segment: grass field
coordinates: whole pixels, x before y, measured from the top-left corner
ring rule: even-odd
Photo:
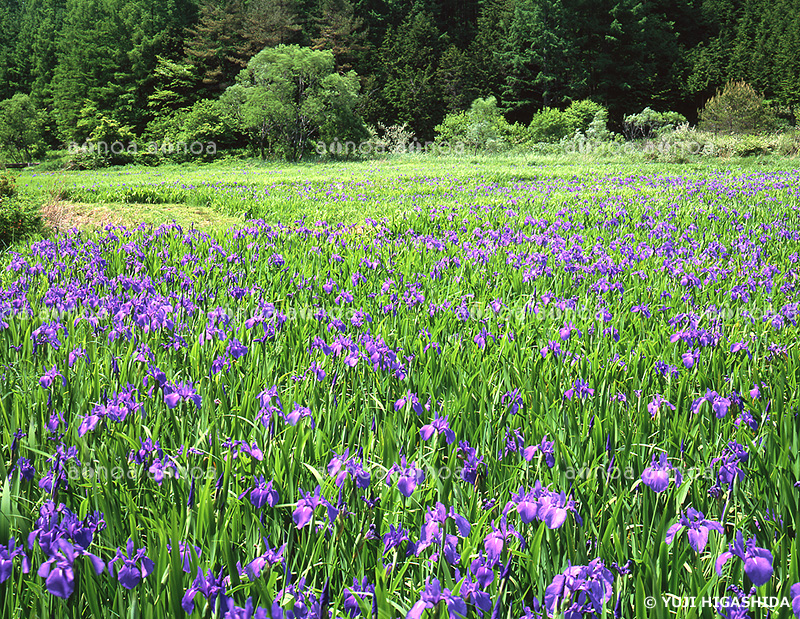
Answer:
[[[800,612],[800,569],[796,533],[800,510],[798,301],[800,233],[800,173],[787,162],[678,165],[514,158],[437,159],[411,156],[379,162],[294,166],[236,164],[22,175],[17,186],[50,200],[66,231],[6,251],[0,295],[0,612],[2,616],[439,617],[522,616],[708,617],[731,614],[722,604],[751,605],[751,616],[789,617]]]

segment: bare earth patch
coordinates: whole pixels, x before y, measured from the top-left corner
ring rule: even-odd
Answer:
[[[42,207],[42,214],[48,228],[60,231],[73,229],[86,230],[99,229],[109,225],[122,225],[133,227],[143,223],[156,226],[174,221],[183,227],[216,228],[226,228],[242,223],[241,219],[220,214],[207,207],[189,206],[182,204],[86,203],[66,201],[55,197]]]

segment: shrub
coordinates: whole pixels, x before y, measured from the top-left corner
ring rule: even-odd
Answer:
[[[779,156],[795,156],[800,155],[800,132],[796,131],[784,133],[778,137],[775,150]]]
[[[498,150],[510,143],[518,143],[526,138],[524,127],[512,125],[506,120],[497,106],[496,97],[491,96],[484,99],[479,97],[471,105],[469,110],[448,114],[440,125],[435,127],[436,135],[436,141],[440,143],[447,143],[454,146],[460,143],[472,148],[476,154],[479,149],[486,150]]]
[[[387,126],[378,121],[377,127],[368,127],[369,137],[367,141],[368,148],[364,149],[368,151],[366,154],[377,155],[382,155],[406,152],[409,145],[415,141],[415,137],[413,133],[406,124]]]
[[[578,101],[573,101],[570,105],[564,112],[564,116],[569,123],[572,131],[579,131],[584,134],[589,128],[599,111],[604,110],[603,106],[589,99],[585,99]]]
[[[529,130],[531,138],[534,142],[546,142],[553,143],[557,142],[573,133],[574,130],[569,118],[562,111],[555,108],[545,107],[535,113],[529,125]]]
[[[0,180],[0,248],[7,246],[41,229],[41,217],[38,209],[32,201],[18,194],[15,183],[14,178],[8,175],[1,175]]]
[[[0,204],[5,199],[15,196],[17,192],[15,180],[13,176],[4,173],[0,178]]]
[[[748,135],[738,140],[734,146],[733,154],[738,157],[758,156],[768,154],[770,149],[768,143],[763,139],[757,136]]]
[[[23,93],[17,93],[11,98],[0,102],[0,149],[7,152],[11,160],[17,162],[30,162],[34,156],[39,157],[44,154],[42,135],[44,122],[44,114],[38,110],[29,96]]]
[[[717,133],[738,134],[752,134],[772,130],[775,125],[775,119],[773,113],[765,103],[763,98],[746,82],[730,82],[705,104],[699,115],[700,119],[699,128]]]
[[[626,138],[631,140],[640,139],[653,139],[661,136],[670,131],[673,131],[688,121],[683,115],[673,111],[661,112],[657,112],[646,106],[640,113],[629,115],[624,117],[623,131]]]
[[[598,142],[603,142],[609,140],[612,136],[611,132],[607,130],[608,114],[606,108],[600,108],[595,114],[586,132],[587,139]]]

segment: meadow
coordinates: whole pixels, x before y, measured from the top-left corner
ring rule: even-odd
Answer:
[[[796,535],[800,508],[798,303],[800,234],[800,171],[787,164],[695,163],[682,165],[480,157],[451,160],[409,156],[390,160],[309,165],[225,164],[71,172],[25,172],[16,183],[88,218],[101,211],[105,227],[66,231],[18,245],[0,255],[0,614],[4,616],[81,617],[481,617],[800,617],[800,564]]]

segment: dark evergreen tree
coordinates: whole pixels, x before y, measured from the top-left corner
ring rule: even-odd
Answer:
[[[81,141],[89,136],[80,134],[77,124],[81,109],[90,101],[97,110],[113,110],[115,105],[117,75],[124,62],[125,51],[120,44],[128,38],[119,16],[109,12],[104,0],[68,0],[64,24],[58,39],[58,55],[52,83],[55,119],[62,139]]]
[[[298,3],[294,0],[250,0],[247,6],[245,23],[244,28],[246,55],[252,57],[267,47],[271,47],[299,42],[302,37],[301,18],[298,13]]]
[[[440,33],[428,13],[413,13],[396,29],[388,32],[380,54],[380,62],[384,77],[382,97],[390,122],[407,123],[421,140],[433,140],[434,128],[444,118],[444,110],[441,104],[442,95],[436,80],[436,75],[440,51]]]
[[[20,68],[17,63],[14,52],[18,44],[19,29],[21,10],[17,0],[0,0],[0,100],[10,99],[20,88],[21,84]]]
[[[66,10],[66,0],[27,0],[20,16],[20,34],[16,48],[16,62],[18,69],[24,76],[24,88],[30,91],[33,100],[40,108],[47,109],[52,108],[53,100],[52,83],[58,61],[57,37],[53,35],[62,31]]]
[[[504,99],[505,86],[510,70],[505,62],[504,48],[519,0],[486,0],[478,18],[476,35],[467,49],[470,70],[468,87],[482,97],[495,96],[500,103],[500,108],[505,108]]]
[[[514,119],[529,119],[535,110],[544,107],[558,106],[572,93],[574,80],[570,67],[576,67],[577,51],[574,38],[566,25],[570,17],[568,8],[562,0],[521,0],[516,6],[509,30],[504,57],[508,72],[505,88],[505,103],[516,112],[510,117]]]
[[[185,42],[185,51],[187,59],[195,66],[208,95],[218,94],[234,82],[240,71],[246,66],[252,52],[246,34],[248,20],[245,6],[242,0],[203,0],[200,6],[198,22],[188,30]]]
[[[357,70],[361,68],[359,62],[367,51],[366,40],[367,33],[364,27],[364,21],[355,15],[352,3],[348,0],[321,0],[319,16],[315,19],[319,32],[312,40],[312,48],[316,50],[330,50],[334,55],[337,72],[344,73],[352,69]]]
[[[475,89],[474,76],[474,69],[472,58],[468,52],[460,50],[456,45],[450,45],[443,53],[438,66],[436,77],[437,84],[442,93],[445,113],[466,110],[482,93]]]

